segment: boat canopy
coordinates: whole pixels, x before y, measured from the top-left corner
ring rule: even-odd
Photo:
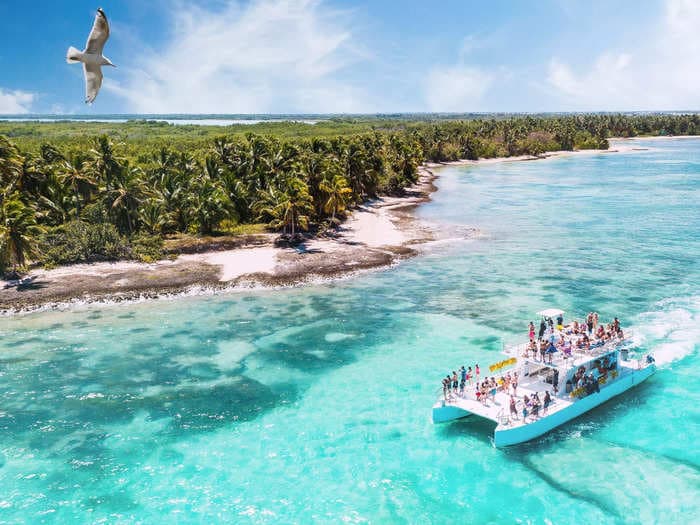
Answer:
[[[552,318],[565,313],[563,310],[555,308],[549,308],[551,309],[546,309],[536,313],[539,315],[545,317],[550,317]]]

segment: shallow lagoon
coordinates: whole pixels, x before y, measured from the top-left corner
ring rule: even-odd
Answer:
[[[443,169],[433,201],[420,209],[422,217],[455,234],[453,240],[433,243],[425,255],[388,270],[310,288],[176,299],[119,306],[94,306],[0,320],[0,522],[152,523],[224,521],[262,523],[270,522],[479,523],[687,523],[700,514],[700,450],[696,443],[700,413],[699,346],[700,340],[700,139],[634,142],[647,150]],[[497,362],[502,343],[517,341],[537,309],[554,305],[581,316],[595,307],[606,320],[616,314],[634,333],[641,349],[655,352],[660,370],[648,382],[537,441],[505,450],[493,449],[491,424],[468,421],[432,426],[429,413],[443,374],[462,364]],[[476,226],[482,234],[476,239],[464,239],[460,232]]]

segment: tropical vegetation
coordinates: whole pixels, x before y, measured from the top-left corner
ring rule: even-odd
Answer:
[[[517,116],[497,115],[475,118],[447,116],[334,118],[312,124],[291,122],[230,126],[175,126],[157,122],[131,121],[123,124],[84,122],[34,123],[0,122],[0,271],[21,270],[30,262],[49,265],[126,258],[152,260],[161,257],[163,241],[175,235],[208,236],[235,233],[245,226],[265,223],[270,230],[293,234],[303,231],[324,231],[337,225],[352,206],[382,194],[398,194],[416,181],[421,163],[529,154],[538,156],[546,151],[608,147],[608,136],[700,134],[699,115],[644,115],[582,114],[574,115]]]

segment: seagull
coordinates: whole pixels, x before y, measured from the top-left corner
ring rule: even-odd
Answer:
[[[92,29],[88,37],[86,48],[82,52],[72,46],[68,48],[66,59],[68,63],[82,62],[83,66],[86,86],[86,95],[85,102],[90,105],[95,99],[101,86],[103,77],[101,69],[101,65],[106,65],[116,67],[111,61],[102,55],[104,46],[109,36],[109,25],[104,11],[98,7]]]

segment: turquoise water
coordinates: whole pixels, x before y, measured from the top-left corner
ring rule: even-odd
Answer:
[[[443,169],[434,200],[418,212],[455,238],[429,245],[426,254],[391,269],[333,283],[285,291],[245,293],[47,312],[0,320],[0,523],[210,523],[222,521],[240,523],[690,523],[700,516],[700,450],[697,444],[700,415],[700,321],[700,140],[634,142],[647,150]],[[441,376],[461,364],[497,362],[501,345],[521,338],[534,311],[553,305],[581,315],[594,308],[606,319],[616,315],[633,330],[640,349],[654,351],[660,370],[649,381],[539,440],[503,451],[491,446],[492,424],[471,421],[435,426],[429,420]],[[479,227],[480,237],[467,241],[462,233],[469,227]]]

